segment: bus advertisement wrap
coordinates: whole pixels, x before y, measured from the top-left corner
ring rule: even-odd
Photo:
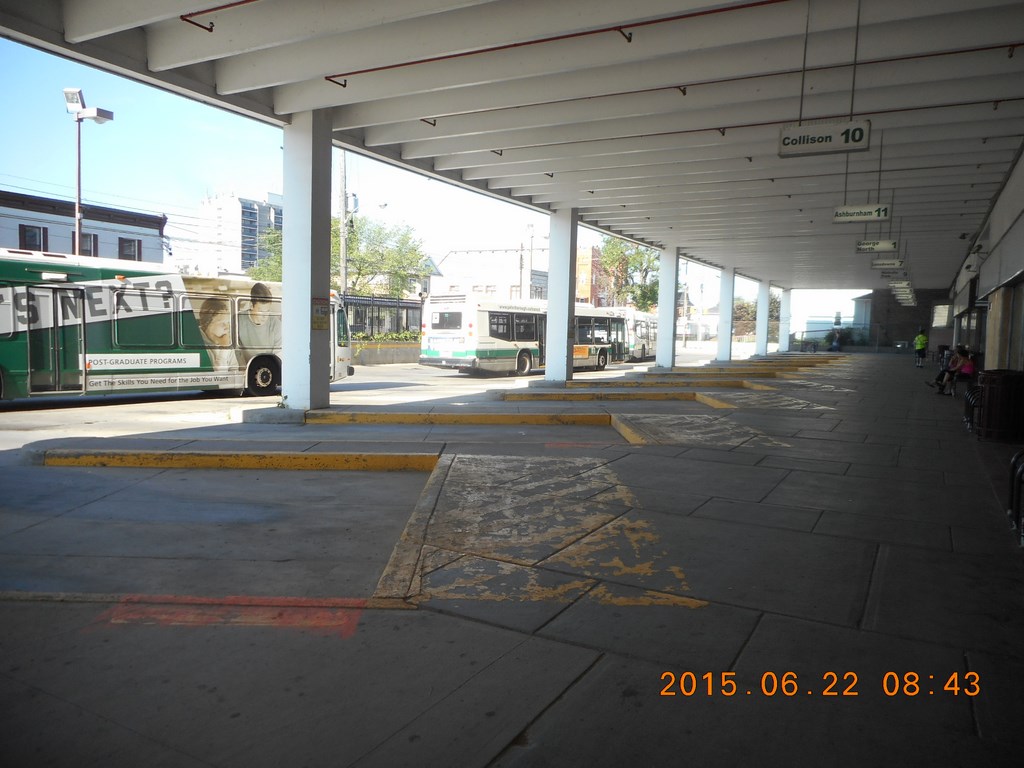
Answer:
[[[228,389],[261,396],[275,393],[281,385],[282,306],[280,284],[255,281],[239,275],[192,276],[163,271],[162,265],[147,265],[119,260],[0,249],[0,399],[49,395],[197,389]],[[351,374],[351,346],[345,314],[333,292],[318,305],[332,346],[329,375],[332,382]]]

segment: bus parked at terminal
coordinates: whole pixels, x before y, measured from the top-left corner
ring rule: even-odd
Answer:
[[[611,311],[619,314],[625,319],[627,339],[627,358],[632,361],[643,361],[654,355],[656,351],[658,320],[656,314],[641,311],[631,306],[630,307],[610,308]]]
[[[422,322],[420,364],[471,373],[492,372],[526,375],[546,366],[547,302],[538,300],[518,300],[502,301],[484,296],[453,294],[431,296],[424,305]],[[603,370],[609,362],[618,362],[626,359],[626,320],[612,310],[577,303],[574,318],[573,367]]]
[[[53,395],[84,395],[138,392],[205,390],[235,390],[253,395],[272,395],[281,384],[281,285],[237,276],[191,276],[167,270],[163,265],[51,253],[0,249],[0,400]],[[353,374],[352,354],[345,314],[333,294],[329,304],[332,353],[331,381]]]

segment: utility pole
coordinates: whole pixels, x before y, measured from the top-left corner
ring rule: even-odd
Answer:
[[[340,238],[340,292],[343,301],[347,293],[347,265],[348,203],[346,173],[346,153],[343,148],[340,152],[339,208],[340,212],[339,232]]]

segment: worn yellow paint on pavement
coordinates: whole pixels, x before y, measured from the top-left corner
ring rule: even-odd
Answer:
[[[198,451],[158,451],[54,449],[46,452],[44,460],[47,466],[218,469],[287,470],[418,471],[427,472],[432,471],[438,460],[437,453],[345,453]]]

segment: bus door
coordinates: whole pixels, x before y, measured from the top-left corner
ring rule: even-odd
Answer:
[[[546,366],[546,314],[540,313],[537,318],[537,338],[539,358],[537,365],[541,367]]]
[[[29,393],[56,392],[82,392],[84,379],[84,292],[81,288],[66,287],[32,286],[27,289],[30,310],[28,314]]]
[[[620,317],[612,317],[608,319],[608,328],[609,342],[611,345],[611,361],[622,362],[627,358],[628,350],[626,327],[626,322],[624,318]]]

